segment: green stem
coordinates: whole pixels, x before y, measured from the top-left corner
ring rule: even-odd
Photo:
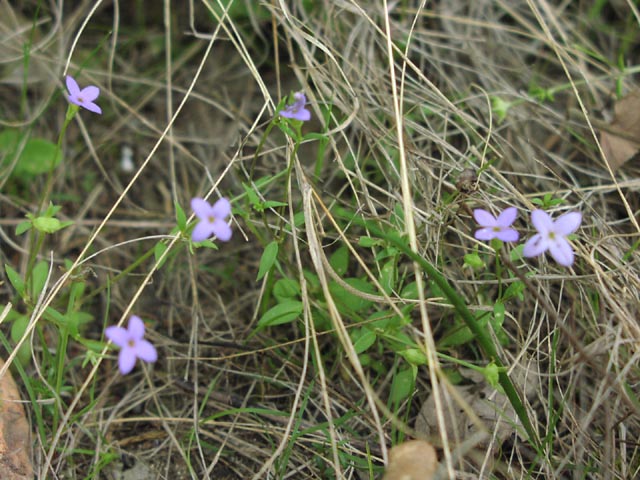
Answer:
[[[484,329],[477,321],[461,297],[442,274],[426,260],[411,249],[400,236],[387,234],[373,223],[355,216],[342,208],[337,208],[336,212],[337,216],[353,224],[363,227],[376,236],[385,240],[399,249],[412,260],[418,264],[437,285],[449,300],[454,308],[475,336],[477,342],[489,360],[494,362],[499,370],[499,382],[520,420],[529,437],[530,444],[540,452],[540,440],[529,418],[519,395],[509,377],[490,336],[488,329]]]

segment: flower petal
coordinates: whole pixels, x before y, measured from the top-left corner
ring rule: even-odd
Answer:
[[[292,107],[286,107],[285,110],[281,110],[279,113],[282,117],[289,118],[295,118],[296,111],[295,113]]]
[[[205,200],[201,198],[196,198],[191,199],[191,207],[197,217],[201,219],[206,219],[211,216],[213,216],[213,209],[209,203]]]
[[[519,237],[519,232],[512,228],[505,228],[496,233],[495,237],[499,239],[504,242],[514,242],[518,241]]]
[[[105,329],[105,335],[111,342],[120,347],[125,347],[130,339],[129,331],[123,327],[115,326],[110,326]]]
[[[547,239],[540,234],[536,234],[528,240],[525,244],[523,248],[523,256],[528,257],[534,257],[539,255],[546,251],[549,247]]]
[[[121,350],[119,356],[118,361],[119,369],[122,375],[128,374],[134,368],[136,361],[136,355],[134,349],[130,347],[126,347]]]
[[[229,241],[232,235],[232,231],[229,225],[225,221],[220,219],[216,219],[213,224],[211,229],[212,231],[220,241],[225,241],[223,242]]]
[[[293,107],[297,109],[302,108],[304,107],[307,101],[306,99],[306,95],[302,92],[297,92],[293,94],[294,102]]]
[[[149,341],[145,340],[141,340],[136,343],[135,350],[137,357],[147,362],[152,363],[157,360],[157,352],[155,348]]]
[[[555,241],[549,242],[549,251],[552,256],[556,261],[559,264],[563,266],[568,267],[572,265],[574,260],[574,253],[570,244],[566,239],[562,237],[558,237]]]
[[[144,337],[145,329],[144,323],[141,318],[135,315],[132,315],[129,320],[128,326],[128,330],[130,338],[137,341],[142,339]]]
[[[582,214],[579,212],[570,212],[564,214],[557,218],[554,224],[554,229],[556,233],[565,236],[570,234],[576,231],[579,227],[581,223],[582,218]]]
[[[479,229],[475,232],[474,237],[478,240],[485,241],[489,241],[496,237],[497,233],[493,228],[494,227],[486,227],[484,228]]]
[[[65,81],[66,79],[66,85],[69,92],[70,96],[75,98],[80,93],[80,89],[78,84],[75,80],[74,78],[69,75],[67,75]]]
[[[206,219],[203,219],[198,222],[192,233],[192,242],[198,242],[203,241],[211,237],[214,232],[214,224]]]
[[[553,223],[550,216],[542,210],[536,209],[531,214],[531,221],[535,229],[544,236],[546,236],[548,232],[553,230]]]
[[[78,95],[86,102],[93,102],[93,100],[97,99],[100,93],[100,89],[96,86],[90,85],[81,90]]]
[[[308,109],[304,108],[303,108],[293,115],[293,119],[294,118],[301,121],[309,121],[311,118],[311,113]]]
[[[514,222],[517,216],[517,209],[514,207],[509,207],[502,211],[497,218],[497,225],[504,227],[510,227]]]
[[[497,225],[496,218],[492,214],[487,211],[483,209],[478,208],[473,211],[474,218],[478,224],[484,227],[493,227]]]
[[[223,220],[229,216],[231,212],[231,204],[227,198],[222,197],[216,201],[212,208],[212,214],[215,219],[219,219]]]
[[[98,114],[102,114],[102,111],[100,107],[96,104],[92,102],[86,102],[81,105],[81,106],[88,110]]]

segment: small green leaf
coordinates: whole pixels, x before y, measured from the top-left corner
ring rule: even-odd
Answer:
[[[494,306],[493,313],[491,320],[492,327],[497,331],[497,330],[501,329],[504,321],[505,315],[505,305],[501,302],[496,302]]]
[[[261,258],[258,272],[257,276],[256,281],[260,280],[270,271],[277,259],[279,247],[277,241],[272,241],[266,246]]]
[[[273,294],[279,303],[283,303],[285,301],[298,296],[301,292],[299,283],[295,280],[287,278],[277,280],[275,283],[273,289]]]
[[[491,97],[492,111],[496,116],[498,124],[502,123],[505,119],[507,115],[508,110],[511,108],[512,104],[511,102],[508,102],[499,97]]]
[[[397,277],[397,262],[394,257],[394,259],[387,261],[382,267],[380,274],[380,283],[386,293],[389,294],[393,291],[396,285]]]
[[[328,139],[326,135],[322,133],[318,133],[312,132],[306,134],[302,137],[302,141],[309,140],[323,140]]]
[[[159,241],[154,247],[154,256],[157,266],[158,271],[164,264],[169,257],[167,254],[163,259],[162,256],[166,251],[169,247],[163,241]],[[162,258],[162,261],[159,260]]]
[[[175,202],[176,220],[177,225],[181,232],[185,232],[187,229],[187,219],[186,215],[184,211],[178,202]]]
[[[332,254],[329,260],[330,265],[334,269],[337,274],[341,276],[345,275],[348,269],[349,261],[349,249],[345,246],[341,246]]]
[[[10,282],[13,287],[17,292],[21,298],[24,298],[25,292],[25,287],[24,282],[22,278],[19,273],[6,263],[5,266],[5,271]]]
[[[13,342],[17,344],[26,332],[29,322],[29,317],[20,314],[12,323],[10,335]],[[24,341],[21,346],[16,357],[21,364],[24,365],[28,364],[31,358],[31,342],[27,341]]]
[[[66,227],[73,224],[73,221],[68,221],[62,222],[56,218],[42,216],[34,219],[33,222],[33,226],[38,230],[44,233],[53,233]]]
[[[241,183],[244,189],[248,199],[252,206],[252,207],[256,208],[258,207],[262,208],[262,203],[259,197],[252,186],[245,183]]]
[[[286,206],[287,204],[286,202],[276,201],[265,201],[262,206],[264,209],[277,207]]]
[[[348,290],[336,282],[332,281],[329,285],[330,292],[340,308],[347,313],[350,310],[354,312],[359,312],[367,308],[372,304],[371,300],[366,299],[359,295]],[[375,292],[375,288],[365,280],[358,278],[347,278],[343,280],[350,286],[357,291],[368,294],[372,294]]]
[[[377,336],[375,332],[367,328],[360,329],[362,330],[352,332],[354,333],[351,335],[358,338],[354,338],[354,349],[357,354],[361,354],[367,350],[375,343]]]
[[[499,368],[494,362],[490,362],[487,366],[483,368],[483,373],[488,383],[495,388],[499,388]]]
[[[48,275],[49,269],[48,263],[45,261],[39,261],[34,267],[31,273],[31,291],[30,291],[32,298],[37,299],[43,289]]]
[[[415,384],[415,374],[416,370],[415,367],[410,367],[399,371],[394,375],[390,391],[389,401],[393,404],[398,404],[409,398],[413,392]]]
[[[523,253],[524,244],[521,244],[512,249],[509,256],[511,261],[514,262],[521,260],[523,257]]]
[[[32,228],[32,222],[30,221],[25,221],[19,223],[16,228],[16,235],[21,235]]]
[[[303,304],[299,301],[287,301],[276,305],[270,309],[262,316],[258,322],[258,327],[266,327],[284,324],[285,323],[289,323],[297,319],[303,311]]]
[[[477,253],[464,254],[464,265],[470,267],[475,270],[479,270],[485,268],[485,263]]]
[[[48,172],[59,164],[62,158],[62,150],[55,144],[47,140],[39,138],[33,138],[28,140],[20,155],[13,171],[13,174],[21,178],[26,179]]]
[[[409,348],[396,352],[400,355],[408,362],[413,365],[419,366],[427,364],[427,358],[425,354],[419,349],[415,348]]]
[[[401,293],[401,297],[405,299],[412,299],[414,300],[419,298],[419,296],[416,282],[411,282],[403,288]]]

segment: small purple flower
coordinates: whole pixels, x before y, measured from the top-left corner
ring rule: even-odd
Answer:
[[[225,220],[231,214],[231,205],[228,199],[224,198],[220,198],[213,206],[203,199],[194,197],[191,201],[191,206],[199,221],[192,233],[192,240],[195,242],[200,242],[214,235],[221,241],[225,242],[230,240],[232,234],[232,230]]]
[[[516,242],[519,238],[519,233],[511,227],[517,216],[517,209],[514,207],[509,207],[500,213],[497,218],[487,211],[482,209],[475,209],[473,213],[474,218],[478,224],[482,227],[475,232],[475,238],[484,241],[489,241],[496,238],[504,242]]]
[[[568,267],[572,265],[574,260],[574,252],[569,242],[566,237],[577,230],[581,223],[582,217],[581,212],[570,212],[562,215],[553,222],[549,214],[541,210],[534,210],[531,214],[531,221],[538,233],[529,239],[525,244],[523,250],[524,257],[533,257],[541,254],[548,250],[557,263],[563,266]]]
[[[285,107],[285,109],[280,111],[279,113],[282,117],[299,120],[300,121],[307,121],[311,119],[311,114],[309,110],[305,108],[306,102],[306,97],[304,93],[300,92],[295,92],[293,98],[294,96],[294,103]]]
[[[96,86],[90,85],[81,90],[75,79],[69,75],[66,76],[66,85],[69,92],[67,99],[72,103],[100,115],[102,112],[101,108],[94,102],[98,97],[100,93],[100,89]]]
[[[128,328],[116,326],[111,326],[106,328],[105,333],[106,337],[112,342],[121,348],[118,359],[119,369],[122,375],[126,375],[134,368],[137,358],[147,362],[152,363],[157,360],[157,352],[154,346],[148,341],[144,339],[145,327],[143,322],[138,316],[132,315],[129,320]]]

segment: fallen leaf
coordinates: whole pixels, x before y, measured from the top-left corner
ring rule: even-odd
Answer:
[[[17,387],[12,377],[9,368],[0,379],[0,478],[4,480],[33,480],[33,469],[30,458],[31,447],[30,436],[30,430]],[[4,365],[4,361],[0,358],[0,369]]]
[[[423,440],[411,440],[395,446],[390,450],[389,461],[383,480],[431,480],[436,472],[438,464],[435,448],[428,442]]]
[[[611,124],[600,128],[600,142],[606,158],[612,170],[615,171],[625,163],[636,155],[640,149],[640,91],[634,91],[616,102],[614,108],[615,117]]]
[[[487,383],[482,373],[469,369],[459,369],[467,381],[466,385],[452,386],[458,399],[467,405],[463,405],[454,402],[446,408],[444,412],[447,435],[451,442],[461,442],[468,439],[475,439],[477,447],[486,447],[490,445],[494,448],[499,448],[502,443],[516,431],[515,426],[520,423],[506,396]],[[430,394],[422,405],[415,422],[414,428],[418,433],[427,437],[439,434],[439,428],[434,397]],[[534,374],[520,379],[519,370],[511,375],[515,383],[525,386],[525,396],[532,399],[535,395],[538,382]]]

